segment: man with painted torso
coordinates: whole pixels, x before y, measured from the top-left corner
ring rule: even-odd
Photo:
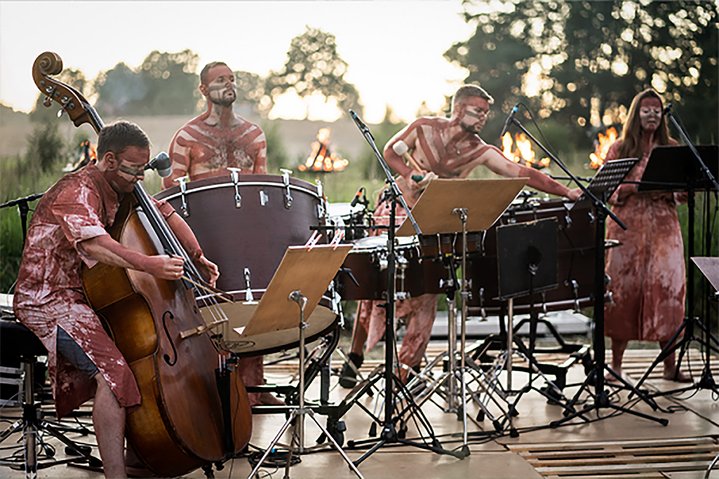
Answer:
[[[205,66],[201,72],[199,90],[206,99],[207,107],[205,112],[191,120],[177,131],[171,142],[169,152],[172,163],[172,174],[162,181],[165,188],[174,187],[176,178],[187,177],[191,180],[228,175],[227,167],[240,168],[242,173],[265,174],[267,167],[266,140],[262,129],[257,125],[241,117],[234,112],[233,105],[237,97],[235,75],[224,62],[212,62]],[[237,365],[244,383],[248,386],[264,384],[263,356],[242,357]],[[250,393],[250,405],[266,404],[275,405],[283,403],[269,393]]]
[[[580,189],[570,189],[537,170],[509,161],[496,146],[486,144],[479,135],[486,123],[493,99],[485,90],[476,85],[464,85],[457,90],[452,103],[451,117],[425,117],[417,119],[391,138],[384,149],[384,156],[390,167],[400,174],[398,183],[409,206],[413,206],[424,188],[433,178],[465,178],[475,167],[482,165],[499,175],[510,178],[527,177],[529,186],[544,192],[576,200],[580,194]],[[400,374],[404,377],[409,368],[418,368],[429,340],[436,311],[437,295],[427,294],[396,303],[396,318],[406,318],[407,330],[397,357],[402,367]],[[370,349],[383,337],[385,325],[385,314],[382,301],[361,301],[353,333],[350,359],[357,367],[363,361],[363,345],[367,342],[366,348]],[[356,383],[354,370],[346,364],[342,371],[340,382],[344,387],[351,387]],[[408,147],[408,153],[417,165],[406,164],[401,155],[395,152],[394,145],[401,141]],[[390,205],[381,202],[374,211],[379,223],[388,215]],[[420,182],[415,181],[412,177],[424,177]],[[404,215],[401,209],[396,214]]]

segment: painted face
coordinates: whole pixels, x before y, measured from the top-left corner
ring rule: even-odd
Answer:
[[[639,105],[639,116],[641,128],[647,131],[654,131],[658,128],[662,118],[662,105],[659,99],[652,97],[649,97],[642,99]]]
[[[490,115],[490,105],[486,99],[479,97],[470,97],[463,100],[461,104],[462,109],[460,115],[460,124],[465,131],[478,134],[484,127]]]
[[[232,71],[227,66],[219,65],[210,69],[205,87],[208,100],[215,104],[223,106],[229,106],[235,101],[237,96],[236,89],[235,77]]]
[[[117,169],[111,172],[108,180],[115,191],[119,193],[128,193],[132,192],[136,183],[144,178],[145,167],[149,161],[150,156],[150,152],[149,148],[132,146],[125,148],[120,154],[111,152],[117,162]]]

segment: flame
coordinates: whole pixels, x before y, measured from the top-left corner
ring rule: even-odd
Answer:
[[[321,128],[317,134],[317,141],[312,142],[312,151],[305,162],[299,166],[299,171],[328,172],[334,172],[344,170],[348,166],[349,162],[329,150],[329,142],[331,135],[331,130],[328,128]]]
[[[508,131],[502,138],[502,148],[504,156],[517,163],[521,163],[528,167],[539,169],[548,167],[550,163],[550,159],[546,157],[536,160],[536,154],[532,147],[531,141],[523,132],[515,135],[514,140]]]
[[[604,133],[600,132],[598,133],[597,138],[594,142],[595,147],[595,151],[589,155],[590,157],[590,167],[593,169],[598,169],[603,164],[610,147],[618,138],[618,132],[616,128],[610,127]]]

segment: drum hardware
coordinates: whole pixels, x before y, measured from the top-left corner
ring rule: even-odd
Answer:
[[[181,195],[180,194],[181,199],[181,203],[180,207],[181,213],[183,217],[189,217],[190,215],[189,210],[185,196],[187,188],[187,183],[189,180],[189,176],[184,176],[173,180],[178,183],[180,189]]]
[[[234,167],[226,167],[230,172],[232,184],[233,184],[235,193],[234,195],[235,205],[236,208],[240,208],[242,204],[242,200],[240,192],[240,175],[241,169]],[[261,204],[263,207],[266,203],[266,200],[262,202],[262,190],[261,193]]]
[[[290,183],[290,174],[293,172],[290,170],[281,168],[280,171],[282,174],[282,178],[285,188],[284,204],[286,209],[292,208],[293,198],[291,194]]]
[[[245,267],[243,272],[246,285],[245,295],[245,299],[244,304],[256,304],[252,291],[251,284],[251,274],[249,268]]]
[[[24,470],[26,479],[33,479],[37,477],[37,470],[61,464],[85,464],[94,468],[101,467],[102,463],[100,459],[92,455],[92,449],[88,446],[77,444],[66,436],[61,429],[51,424],[43,418],[43,414],[37,398],[36,383],[34,378],[35,366],[38,356],[46,355],[47,351],[37,337],[19,322],[3,320],[0,323],[0,334],[4,354],[11,354],[19,359],[22,369],[22,388],[20,392],[23,412],[22,418],[16,421],[9,427],[0,433],[0,444],[19,431],[22,435],[22,446],[24,450]],[[40,439],[45,433],[64,443],[66,454],[73,457],[60,460],[41,461],[38,447]],[[7,460],[1,460],[0,465],[15,468],[18,462]]]

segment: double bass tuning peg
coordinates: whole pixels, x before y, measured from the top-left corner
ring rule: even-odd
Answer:
[[[48,109],[52,104],[52,99],[50,96],[46,96],[43,100],[43,106],[47,107]]]

